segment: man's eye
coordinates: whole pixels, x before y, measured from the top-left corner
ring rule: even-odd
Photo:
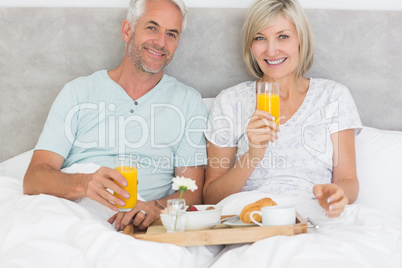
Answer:
[[[173,33],[167,33],[168,36],[176,39],[177,37],[177,35]]]
[[[156,27],[150,26],[147,28],[153,31],[157,28],[154,28]]]

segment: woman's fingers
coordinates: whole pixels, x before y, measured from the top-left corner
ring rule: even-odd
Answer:
[[[335,184],[326,184],[322,185],[314,185],[313,191],[319,202],[321,207],[324,208],[324,214],[331,218],[340,216],[344,210],[346,205],[348,204],[348,199],[341,188]]]
[[[331,193],[329,197],[328,198],[328,203],[331,203],[341,199],[344,197],[345,197],[344,191],[340,188],[338,186],[338,189],[336,191],[332,192]]]
[[[279,126],[271,119],[266,117],[262,117],[257,115],[253,115],[250,120],[247,127],[249,129],[268,128],[269,128],[277,132],[279,131]]]
[[[329,203],[329,207],[328,208],[325,212],[326,215],[331,218],[334,217],[340,217],[345,208],[348,202],[346,197],[344,196],[342,197],[336,201],[335,202]]]

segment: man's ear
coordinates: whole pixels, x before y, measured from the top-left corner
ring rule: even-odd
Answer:
[[[131,38],[132,33],[131,24],[128,20],[124,20],[122,26],[122,35],[125,42],[128,43]]]

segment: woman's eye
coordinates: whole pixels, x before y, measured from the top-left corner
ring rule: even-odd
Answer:
[[[286,39],[290,37],[286,35],[285,35],[280,35],[279,38],[282,39]]]
[[[258,36],[253,39],[259,41],[261,40],[264,40],[264,37],[260,36]]]

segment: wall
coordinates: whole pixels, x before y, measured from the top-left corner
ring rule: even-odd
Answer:
[[[304,8],[315,9],[335,9],[358,10],[402,10],[402,0],[319,0],[299,0]],[[57,7],[61,6],[64,7],[68,6],[77,7],[90,7],[94,6],[101,7],[126,7],[129,1],[130,0],[48,0],[1,0],[0,7],[5,6],[26,7],[30,6],[45,7]],[[215,7],[219,8],[222,7],[244,8],[249,6],[254,0],[184,0],[189,7]]]

